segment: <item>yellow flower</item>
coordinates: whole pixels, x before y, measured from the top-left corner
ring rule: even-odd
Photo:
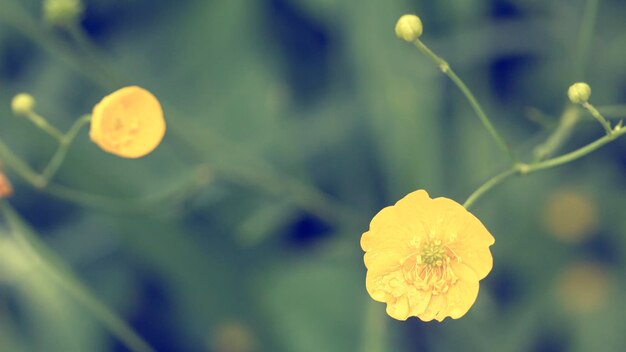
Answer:
[[[565,270],[557,281],[556,290],[557,299],[568,312],[582,314],[595,312],[605,307],[609,298],[612,288],[612,278],[607,268],[601,264],[581,261],[573,264]]]
[[[599,211],[596,203],[587,195],[579,190],[574,189],[562,188],[550,194],[545,205],[544,218],[544,224],[551,235],[564,242],[571,243],[581,243],[595,235],[598,229],[599,223]]]
[[[130,86],[118,90],[102,99],[94,108],[91,122],[90,137],[99,147],[108,152],[126,158],[139,158],[149,153],[159,145],[165,133],[166,127],[161,106],[156,97],[145,89],[135,86]]]
[[[374,300],[387,303],[387,312],[393,319],[404,320],[411,316],[418,316],[422,321],[441,320],[448,316],[456,320],[464,315],[474,303],[479,289],[479,282],[492,270],[492,256],[489,248],[494,242],[494,238],[479,220],[458,203],[446,198],[431,199],[425,190],[419,190],[409,194],[392,206],[384,208],[371,221],[369,231],[364,233],[361,239],[361,246],[365,252],[364,261],[367,268],[366,289]]]

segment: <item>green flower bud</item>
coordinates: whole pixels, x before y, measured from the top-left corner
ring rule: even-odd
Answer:
[[[584,103],[588,101],[591,93],[591,89],[589,85],[583,82],[579,82],[574,84],[569,87],[568,92],[568,96],[571,102],[575,104],[580,104]]]
[[[21,93],[17,95],[12,99],[11,106],[12,110],[15,115],[22,116],[26,115],[31,112],[32,112],[35,106],[35,100],[32,95],[25,93]]]
[[[45,0],[43,4],[43,15],[46,22],[53,25],[62,27],[72,25],[78,22],[83,14],[84,8],[83,4],[81,0]]]
[[[419,16],[407,14],[400,17],[398,21],[395,28],[395,32],[398,37],[408,42],[412,42],[419,38],[422,34],[423,30],[423,26]]]

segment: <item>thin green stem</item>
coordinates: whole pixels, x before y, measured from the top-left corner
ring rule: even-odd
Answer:
[[[578,37],[576,50],[574,54],[572,80],[577,81],[584,80],[584,72],[587,65],[588,54],[593,38],[599,2],[599,0],[587,0]],[[553,154],[559,148],[567,142],[579,120],[577,113],[569,103],[564,110],[557,127],[546,141],[546,142],[535,149],[535,161],[541,161]]]
[[[18,175],[28,183],[35,188],[40,189],[44,187],[46,183],[44,178],[36,172],[9,149],[7,145],[0,139],[0,159],[4,161],[8,167],[15,171]]]
[[[479,103],[471,91],[452,69],[448,63],[436,54],[420,40],[418,38],[414,43],[418,49],[433,61],[445,75],[447,75],[463,94],[466,98],[481,121],[484,126],[503,152],[507,154],[513,163],[517,163],[517,160],[508,144],[504,140],[495,128]]]
[[[35,236],[31,232],[8,203],[1,201],[0,206],[0,211],[11,229],[11,233],[16,241],[22,248],[25,254],[29,256],[31,261],[54,282],[70,296],[81,304],[115,336],[130,350],[134,352],[154,352],[153,348],[122,319],[113,312],[90,291],[61,260],[57,255]]]
[[[626,134],[626,127],[621,127],[620,129],[616,130],[605,136],[587,145],[572,152],[550,159],[537,163],[531,164],[522,172],[526,174],[558,166],[571,162],[587,155],[605,145]]]
[[[464,203],[463,206],[468,210],[474,203],[474,202],[494,187],[498,185],[510,177],[520,172],[518,167],[513,167],[497,175],[490,179],[473,192]]]
[[[585,102],[581,104],[583,108],[585,108],[603,127],[604,128],[607,135],[611,135],[613,131],[612,130],[611,124],[607,120],[593,105],[588,102]]]
[[[52,179],[64,161],[71,146],[81,128],[87,124],[91,119],[91,115],[85,115],[74,122],[74,123],[68,131],[60,140],[59,146],[52,158],[42,173],[42,176],[46,183]]]
[[[106,55],[91,39],[82,27],[77,23],[64,27],[72,39],[78,46],[91,63],[91,66],[97,68],[103,76],[108,77],[113,85],[123,85],[125,80],[118,76],[116,72],[107,64]]]
[[[112,198],[100,195],[83,192],[75,189],[55,184],[50,184],[42,191],[57,198],[84,206],[99,209],[111,213],[121,214],[136,213],[145,213],[153,211],[159,206],[164,205],[171,207],[178,202],[194,194],[211,182],[211,178],[207,176],[207,172],[206,167],[200,166],[186,179],[171,187],[147,196],[127,198]]]
[[[72,48],[50,31],[44,28],[42,24],[38,21],[13,0],[0,0],[0,7],[3,9],[0,12],[0,20],[12,27],[34,42],[38,44],[47,51],[55,56],[85,76],[98,84],[108,89],[112,89],[116,88],[115,84],[107,77],[99,72],[95,72],[89,63],[83,60],[75,54]]]
[[[591,153],[605,145],[626,134],[626,127],[621,127],[615,129],[609,134],[587,145],[569,153],[550,159],[530,164],[524,164],[520,163],[509,169],[497,175],[490,179],[473,192],[463,205],[469,209],[474,203],[478,199],[484,195],[484,194],[510,177],[516,174],[525,175],[566,164],[581,158]]]
[[[535,161],[541,161],[555,153],[569,138],[572,134],[575,127],[579,120],[579,113],[575,106],[569,105],[562,115],[556,128],[543,144],[536,147],[534,153]]]
[[[45,118],[33,111],[29,111],[25,116],[27,118],[36,126],[60,142],[63,140],[63,133],[55,127],[48,122]]]

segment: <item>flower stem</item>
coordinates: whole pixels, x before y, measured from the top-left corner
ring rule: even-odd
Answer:
[[[505,180],[519,172],[519,170],[517,167],[513,167],[493,177],[486,182],[473,192],[464,203],[463,206],[468,210],[474,203],[474,202],[484,194]]]
[[[12,169],[23,179],[28,183],[35,188],[40,189],[44,187],[46,183],[44,178],[36,172],[29,166],[20,158],[11,151],[1,139],[0,142],[0,159],[4,161],[8,167]]]
[[[118,338],[132,352],[154,352],[153,348],[123,320],[120,318],[103,303],[85,286],[80,281],[46,245],[33,235],[17,214],[8,203],[1,201],[0,210],[11,231],[10,232],[32,262],[36,264],[46,275],[70,296],[85,307],[98,320],[108,328],[110,332]]]
[[[516,174],[526,175],[532,173],[566,164],[581,158],[593,152],[603,146],[626,134],[626,127],[618,127],[605,136],[587,145],[569,153],[557,157],[542,161],[529,164],[519,163],[513,167],[491,178],[470,195],[463,205],[467,210],[471,207],[477,199],[484,195],[484,194],[510,177]]]
[[[45,118],[33,111],[28,111],[25,116],[36,126],[60,142],[63,140],[63,133],[55,127],[48,122]]]
[[[550,159],[541,162],[528,165],[528,168],[523,170],[522,173],[526,174],[562,165],[571,162],[587,155],[614,140],[626,134],[626,127],[621,127],[620,129],[612,131],[611,133],[587,145],[572,152]]]
[[[517,160],[508,144],[504,140],[495,128],[479,103],[471,91],[452,69],[448,63],[436,54],[420,40],[418,38],[414,43],[418,49],[433,61],[445,75],[447,75],[463,94],[466,98],[479,118],[486,129],[502,151],[506,153],[513,163],[517,163]]]
[[[585,103],[580,104],[602,125],[605,130],[606,134],[609,136],[613,133],[611,125],[607,120],[592,104],[588,102],[583,102]]]
[[[69,149],[81,128],[91,120],[91,115],[84,115],[73,124],[66,134],[62,135],[57,150],[48,164],[41,174],[46,183],[49,182],[56,173],[65,159]]]
[[[549,157],[563,145],[569,138],[579,120],[579,114],[578,110],[575,106],[569,105],[563,113],[556,128],[554,130],[544,143],[536,147],[534,153],[535,161],[538,162],[543,160]]]

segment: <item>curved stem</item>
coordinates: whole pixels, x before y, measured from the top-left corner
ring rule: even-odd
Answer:
[[[20,158],[12,152],[0,138],[0,159],[4,161],[8,167],[12,169],[23,179],[28,183],[35,188],[40,189],[44,187],[46,183],[44,178],[36,172]]]
[[[61,143],[63,139],[63,133],[55,127],[48,122],[45,118],[33,111],[29,111],[25,116],[35,125],[42,130]]]
[[[1,0],[0,21],[4,22],[18,31],[64,62],[68,64],[86,77],[100,85],[109,89],[114,89],[115,85],[109,78],[102,74],[93,70],[89,63],[82,60],[74,54],[73,50],[60,39],[49,31],[45,30],[41,23],[35,19],[18,4],[13,0]]]
[[[112,198],[97,194],[87,193],[67,187],[55,184],[49,184],[42,191],[54,197],[88,207],[95,208],[112,213],[139,213],[152,211],[160,205],[166,204],[171,207],[173,204],[194,194],[200,189],[207,185],[212,180],[207,175],[206,168],[201,166],[187,179],[169,188],[157,193],[152,193],[148,196],[128,198]]]
[[[559,123],[552,133],[546,140],[546,141],[535,148],[534,155],[534,160],[537,162],[541,161],[555,153],[569,138],[571,136],[574,129],[579,120],[579,114],[578,110],[575,106],[569,105],[563,113],[559,121]]]
[[[55,153],[41,175],[47,184],[56,173],[67,156],[68,151],[81,128],[91,120],[91,115],[84,115],[73,124],[66,134],[61,137],[59,145]]]
[[[571,162],[587,155],[614,140],[626,134],[626,128],[623,127],[618,130],[614,131],[610,134],[603,137],[587,145],[572,152],[550,159],[541,162],[528,165],[526,169],[521,172],[526,174],[562,165]]]
[[[481,121],[484,126],[502,151],[506,153],[513,163],[517,163],[517,160],[509,146],[497,131],[487,116],[476,98],[471,91],[452,69],[447,62],[436,54],[421,41],[418,38],[414,43],[418,49],[433,61],[440,69],[444,74],[448,76],[464,95]]]
[[[495,176],[486,182],[470,195],[463,205],[467,210],[473,205],[475,201],[491,189],[510,177],[516,174],[524,175],[566,164],[581,158],[591,153],[614,140],[626,134],[626,127],[620,127],[609,134],[587,145],[569,153],[543,161],[530,164],[524,164],[520,163],[509,169]]]
[[[588,102],[585,102],[581,104],[604,128],[607,135],[611,135],[612,133],[612,129],[611,125],[606,119],[593,105]]]
[[[35,264],[54,282],[70,296],[85,307],[93,316],[108,328],[110,332],[120,340],[130,350],[134,352],[154,352],[153,348],[129,325],[112,311],[91,292],[60,259],[57,255],[50,250],[47,246],[31,233],[29,228],[23,223],[17,214],[8,203],[0,200],[0,210],[8,225],[15,240]]]
[[[474,203],[474,202],[484,194],[505,180],[519,172],[519,170],[517,167],[513,167],[497,175],[490,179],[473,192],[464,203],[463,206],[468,210]]]

